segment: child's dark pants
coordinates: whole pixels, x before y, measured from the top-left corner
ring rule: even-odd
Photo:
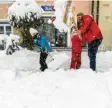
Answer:
[[[40,70],[43,71],[48,68],[47,63],[46,65],[46,61],[48,54],[46,53],[40,53],[40,66],[41,64]]]

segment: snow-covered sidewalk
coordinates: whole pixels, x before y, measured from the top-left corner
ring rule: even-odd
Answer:
[[[37,52],[33,52],[23,49],[20,51],[18,51],[14,53],[15,54],[9,56],[5,55],[3,51],[0,51],[0,107],[3,108],[112,108],[112,61],[109,59],[112,58],[112,52],[104,52],[98,53],[97,63],[98,73],[96,73],[89,69],[89,62],[87,54],[87,52],[83,52],[82,57],[82,65],[81,69],[77,70],[69,70],[70,60],[63,64],[59,70],[55,71],[53,71],[49,69],[44,72],[39,72],[38,70],[39,66],[38,62],[39,58],[39,54]],[[59,54],[59,52],[58,52],[54,52],[50,55]],[[70,56],[70,52],[63,52],[65,53]],[[52,58],[48,57],[48,62]]]

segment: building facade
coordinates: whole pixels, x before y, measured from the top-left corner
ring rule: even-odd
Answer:
[[[102,49],[105,50],[112,50],[112,36],[111,38],[112,34],[112,1],[100,1],[99,6],[99,25],[103,34],[104,39],[103,40]]]
[[[8,9],[12,2],[4,1],[0,1],[0,34],[10,34],[12,32],[12,28],[9,23],[7,19],[8,11]]]

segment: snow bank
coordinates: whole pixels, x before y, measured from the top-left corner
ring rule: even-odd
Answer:
[[[112,52],[104,52],[98,53],[98,57],[97,59],[98,65],[97,69],[101,65],[105,65],[105,63],[111,65],[107,68],[106,66],[101,68],[104,69],[104,73],[100,73],[100,71],[97,73],[94,72],[87,67],[88,66],[87,59],[87,53],[83,53],[82,55],[84,60],[82,66],[82,68],[78,70],[69,70],[65,71],[64,69],[66,66],[64,65],[58,70],[54,72],[53,71],[49,69],[44,72],[40,73],[37,69],[39,68],[38,59],[39,61],[39,53],[35,52],[33,52],[23,49],[22,48],[19,52],[15,52],[13,55],[9,56],[4,55],[2,50],[1,52],[0,50],[0,106],[3,108],[35,108],[39,107],[40,108],[93,108],[112,108],[112,72],[112,64],[110,61],[110,57],[112,56]],[[27,76],[25,76],[21,78],[18,78],[18,71]],[[60,53],[56,52],[55,53],[51,53],[52,57],[53,55],[57,55]],[[68,55],[69,55],[69,52],[63,52]],[[25,72],[24,70],[22,71],[21,69],[25,69]],[[36,73],[33,73],[34,69]],[[32,71],[29,75],[27,74]],[[67,62],[69,66],[69,62],[67,61]],[[104,57],[105,54],[106,60]],[[50,57],[47,59],[50,60]]]
[[[20,49],[22,50],[15,52],[13,55],[7,56],[4,50],[2,53],[1,51],[0,58],[2,62],[2,64],[0,64],[1,67],[4,68],[13,69],[17,70],[20,69],[27,70],[27,71],[35,68],[32,67],[36,67],[38,64],[38,59],[35,59],[39,56],[37,53],[37,55],[33,52],[31,52],[25,49]],[[33,53],[33,58],[32,56]],[[33,64],[35,65],[32,65]]]
[[[81,107],[88,108],[111,108],[112,106],[111,95],[108,88],[107,89],[107,85],[105,85],[99,76],[92,71],[86,69],[82,69],[75,72],[73,70],[64,72],[66,71],[62,69],[55,72],[53,72],[49,70],[47,70],[43,73],[37,73],[33,74],[28,77],[22,79],[16,80],[18,79],[2,84],[0,82],[0,106],[3,108],[29,108],[38,108],[36,107],[43,108],[76,108],[83,108]],[[9,75],[4,74],[7,76]],[[0,80],[4,80],[2,79],[0,79]]]
[[[21,47],[21,50],[14,53],[12,54],[14,55],[7,56],[5,53],[5,51],[1,52],[0,59],[1,57],[2,64],[0,64],[0,65],[2,68],[15,69],[17,71],[32,71],[30,72],[35,71],[33,72],[38,71],[39,71],[40,66],[39,61],[39,59],[40,53],[34,52],[32,52],[26,49],[22,49]],[[69,58],[67,54],[63,53],[60,52],[60,53],[53,52],[53,56],[52,53],[51,56],[49,56],[48,57],[47,61],[49,68],[54,70],[66,61],[68,61]],[[51,57],[52,56],[54,59],[55,60],[51,63],[52,58]],[[60,63],[57,62],[61,61],[60,62]],[[58,64],[58,65],[55,64],[59,63]]]
[[[106,80],[105,84],[106,82],[107,86],[107,87],[110,91],[112,95],[112,65],[111,68],[110,68],[103,73],[98,75],[105,81]]]

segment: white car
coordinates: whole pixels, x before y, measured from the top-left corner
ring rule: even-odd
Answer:
[[[5,50],[6,46],[6,45],[7,37],[6,39],[7,35],[3,34],[0,34],[0,50]]]

